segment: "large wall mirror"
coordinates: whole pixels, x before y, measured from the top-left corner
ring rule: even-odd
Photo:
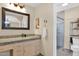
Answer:
[[[2,7],[2,29],[23,29],[27,30],[25,29],[29,30],[30,28],[30,14],[28,14],[16,11],[12,10]]]

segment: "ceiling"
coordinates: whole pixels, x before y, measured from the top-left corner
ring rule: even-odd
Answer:
[[[68,5],[66,6],[62,6],[63,3],[56,3],[56,8],[57,12],[63,11],[71,8],[79,6],[79,3],[68,3]]]
[[[66,6],[62,6],[63,3],[55,3],[56,5],[56,9],[57,7],[58,11],[71,8],[74,7],[79,6],[79,3],[68,3],[68,5]],[[40,5],[42,3],[27,3],[25,4],[33,7],[36,7]]]
[[[68,5],[66,6],[62,6],[63,3],[54,3],[56,4],[56,8],[57,12],[63,11],[71,8],[79,6],[79,3],[68,3]],[[37,7],[42,3],[27,3],[24,5],[28,5],[32,7]]]
[[[24,5],[28,5],[32,7],[36,7],[40,5],[40,3],[27,3]]]

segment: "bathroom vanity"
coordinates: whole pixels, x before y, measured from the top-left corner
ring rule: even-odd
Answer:
[[[40,47],[41,49],[41,39],[40,41],[41,37],[40,35],[28,34],[21,34],[17,35],[15,31],[15,35],[11,34],[13,35],[8,35],[4,36],[6,35],[0,36],[0,55],[4,56],[2,55],[8,56],[6,55],[17,56],[34,56],[35,54],[35,56],[39,54],[41,50]],[[2,29],[5,30],[22,30],[20,31],[26,30],[30,30],[30,14],[25,13],[16,11],[14,10],[9,9],[2,7]]]
[[[39,54],[41,50],[40,47],[41,49],[41,40],[39,39],[41,39],[40,35],[33,35],[31,36],[24,37],[12,38],[4,39],[0,39],[0,55],[8,56],[6,55],[15,56],[35,56]]]

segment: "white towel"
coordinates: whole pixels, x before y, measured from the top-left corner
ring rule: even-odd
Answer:
[[[46,38],[47,34],[47,32],[46,27],[43,27],[42,34],[42,38]]]

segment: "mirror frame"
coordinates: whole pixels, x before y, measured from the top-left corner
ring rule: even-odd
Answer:
[[[21,29],[25,30],[29,30],[30,28],[30,14],[23,13],[18,11],[13,10],[2,7],[2,29],[18,29],[23,30]],[[28,25],[27,23],[28,27],[26,28],[20,27],[22,28],[18,27],[5,27],[5,22],[4,24],[5,20],[5,15],[6,17],[5,13],[6,11],[19,14],[23,15],[28,16]]]

